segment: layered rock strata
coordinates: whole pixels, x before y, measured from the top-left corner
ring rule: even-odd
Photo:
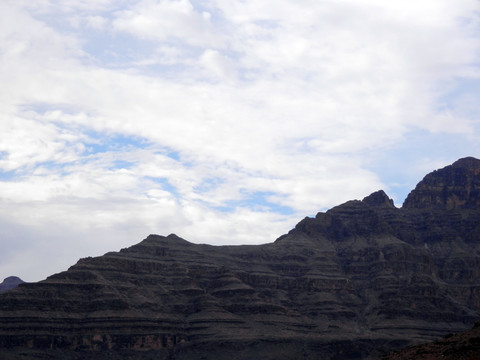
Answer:
[[[82,259],[67,271],[33,284],[24,284],[0,296],[0,356],[15,356],[19,359],[45,358],[60,359],[253,359],[353,359],[374,358],[395,348],[427,341],[470,327],[480,316],[480,160],[466,158],[426,176],[408,196],[402,208],[397,208],[382,190],[363,199],[347,202],[313,218],[305,218],[292,230],[272,243],[252,246],[216,246],[192,244],[175,235],[163,236],[151,235],[137,245],[99,257]]]

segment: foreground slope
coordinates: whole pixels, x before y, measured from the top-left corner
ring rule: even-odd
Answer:
[[[253,246],[213,246],[192,244],[172,234],[166,237],[151,235],[137,245],[99,257],[82,259],[68,270],[35,284],[24,284],[0,296],[0,356],[15,356],[19,359],[50,357],[56,359],[154,359],[349,359],[373,357],[398,347],[433,340],[446,334],[470,328],[480,315],[480,160],[467,157],[426,176],[408,196],[402,208],[398,209],[382,190],[360,200],[349,201],[313,218],[305,218],[291,231],[269,244]]]
[[[382,356],[381,360],[441,360],[473,360],[480,359],[480,322],[476,322],[472,329],[456,334],[447,334],[441,339],[437,341],[409,347],[400,351],[393,352]]]

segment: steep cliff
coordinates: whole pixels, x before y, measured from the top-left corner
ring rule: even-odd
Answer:
[[[480,317],[480,159],[466,158],[426,176],[408,196],[402,208],[397,208],[382,190],[363,199],[351,201],[301,221],[295,228],[272,243],[255,246],[213,246],[192,244],[172,234],[166,237],[151,235],[137,245],[99,257],[82,259],[68,270],[35,284],[24,284],[0,296],[0,355],[27,359],[47,357],[55,359],[249,359],[358,359],[376,356],[402,346],[433,340],[446,334],[467,329]]]

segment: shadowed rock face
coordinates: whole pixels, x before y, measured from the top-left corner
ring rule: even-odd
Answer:
[[[479,188],[480,160],[468,157],[426,176],[409,195],[402,208],[398,209],[382,190],[360,200],[349,201],[313,218],[305,218],[288,233],[269,244],[253,246],[213,246],[192,244],[172,234],[166,237],[151,235],[137,245],[99,257],[82,259],[68,270],[35,284],[24,284],[0,296],[0,355],[26,359],[49,357],[55,359],[344,359],[373,358],[398,347],[433,340],[446,334],[469,328],[480,315],[480,225]]]
[[[441,339],[437,341],[415,346],[409,347],[401,351],[391,353],[383,356],[380,360],[409,360],[413,359],[420,360],[435,360],[439,359],[446,360],[473,360],[480,359],[480,322],[477,322],[472,329],[456,334],[447,334]]]

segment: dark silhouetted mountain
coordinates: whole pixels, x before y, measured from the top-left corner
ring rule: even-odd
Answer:
[[[437,339],[446,334],[469,329],[480,316],[480,160],[467,157],[426,176],[408,196],[402,208],[397,208],[382,190],[360,200],[353,200],[301,221],[287,234],[268,244],[251,246],[216,246],[193,244],[175,235],[163,236],[151,235],[137,245],[99,257],[82,259],[67,271],[52,276],[38,283],[24,284],[0,296],[0,355],[24,359],[46,358],[61,359],[350,359],[375,358],[394,349]]]
[[[18,286],[20,284],[25,282],[18,277],[14,276],[10,276],[10,277],[5,278],[3,282],[1,283],[0,284],[0,293],[14,288]]]

